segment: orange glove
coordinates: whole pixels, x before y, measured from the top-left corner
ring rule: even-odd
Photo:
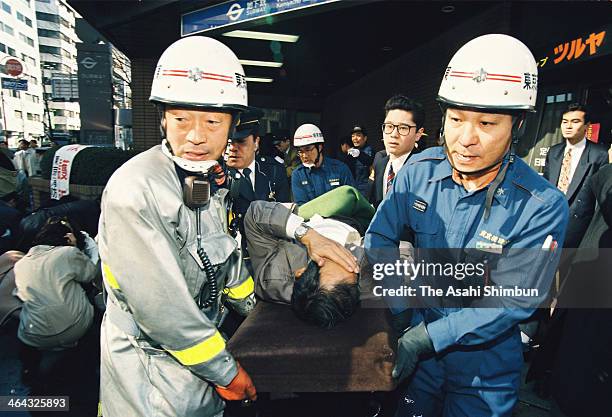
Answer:
[[[256,389],[248,373],[242,368],[238,362],[237,362],[238,373],[228,386],[226,387],[215,386],[216,392],[225,400],[230,401],[234,401],[247,399],[253,401],[257,399]]]

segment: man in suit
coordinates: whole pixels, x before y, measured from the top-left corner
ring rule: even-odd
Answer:
[[[234,218],[233,230],[239,230],[242,238],[242,247],[246,250],[246,242],[244,231],[243,219],[251,202],[257,200],[285,202],[290,202],[289,185],[284,165],[267,156],[256,157],[260,142],[259,129],[259,119],[263,114],[262,110],[253,109],[242,115],[240,124],[236,127],[235,132],[230,139],[227,162],[230,175],[239,181],[238,192],[233,201],[232,211]]]
[[[375,156],[373,164],[374,168],[374,183],[370,195],[370,201],[376,208],[381,203],[392,183],[395,176],[410,156],[418,152],[416,145],[424,133],[423,125],[425,114],[421,104],[403,95],[394,95],[385,103],[385,119],[382,127],[385,150],[378,152]]]
[[[586,139],[586,132],[590,123],[590,116],[586,106],[578,104],[570,104],[563,114],[561,124],[561,131],[564,138],[564,142],[551,147],[547,155],[543,176],[565,193],[570,207],[570,219],[567,230],[565,241],[565,248],[577,248],[593,215],[595,204],[595,200],[585,187],[588,180],[604,165],[608,163],[608,157],[607,150],[603,146],[593,143]]]

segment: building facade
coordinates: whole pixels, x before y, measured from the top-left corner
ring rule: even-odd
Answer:
[[[41,139],[44,135],[44,126],[43,121],[44,111],[42,79],[39,60],[37,28],[33,1],[25,0],[1,0],[0,5],[0,64],[4,65],[9,58],[17,58],[21,63],[23,70],[22,74],[14,77],[2,71],[2,79],[18,79],[27,81],[27,90],[16,90],[8,88],[1,88],[1,108],[2,116],[0,120],[3,137],[8,141],[10,147],[16,147],[19,139]]]

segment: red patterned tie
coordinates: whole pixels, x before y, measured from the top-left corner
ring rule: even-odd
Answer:
[[[392,185],[392,183],[395,177],[395,174],[393,168],[393,166],[390,162],[390,165],[387,177],[386,184],[386,191],[384,192],[388,193]]]

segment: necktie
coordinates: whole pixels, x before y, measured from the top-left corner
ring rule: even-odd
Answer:
[[[563,159],[559,178],[557,188],[566,194],[570,183],[570,179],[572,152],[571,147],[565,154]]]
[[[386,181],[386,185],[385,192],[388,193],[390,189],[395,176],[394,169],[393,171],[393,166],[390,162],[390,165]]]
[[[248,168],[242,170],[243,177],[241,180],[241,194],[246,198],[250,200],[254,199],[254,191],[250,176],[252,171]]]

